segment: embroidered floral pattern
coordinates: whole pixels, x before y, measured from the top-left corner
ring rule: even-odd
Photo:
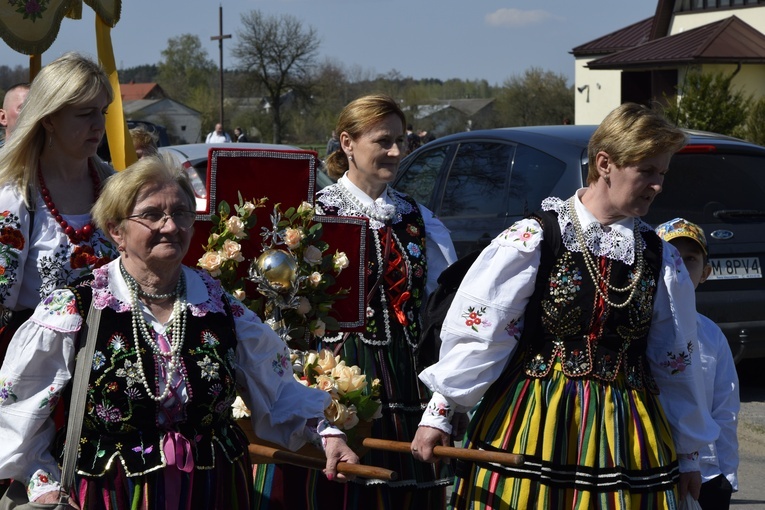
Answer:
[[[2,286],[2,291],[0,291],[0,303],[8,294],[8,286],[16,280],[15,275],[19,265],[18,256],[25,246],[25,239],[18,227],[19,225],[18,217],[6,210],[0,213],[0,255],[0,286]]]
[[[106,356],[100,351],[94,352],[92,366],[92,370],[97,371],[101,369],[105,365],[106,361]]]
[[[140,382],[140,375],[138,370],[136,366],[129,360],[124,360],[124,368],[117,369],[115,373],[116,377],[125,378],[127,386],[130,387]]]
[[[290,365],[289,357],[284,355],[281,353],[277,353],[277,359],[272,361],[272,368],[280,377],[284,375],[285,372]]]
[[[12,8],[15,8],[15,12],[23,14],[23,19],[28,19],[33,22],[43,17],[43,13],[47,10],[50,0],[8,0]]]
[[[416,237],[420,235],[420,231],[418,227],[417,226],[412,224],[408,224],[406,228],[407,233],[412,236]]]
[[[13,382],[4,378],[4,379],[0,380],[0,402],[3,402],[9,398],[10,398],[15,402],[18,398],[12,390]]]
[[[39,410],[47,407],[51,410],[56,406],[60,399],[60,392],[55,389],[56,388],[52,386],[47,389],[47,396],[43,398],[39,405]]]
[[[219,345],[219,341],[215,334],[208,330],[203,331],[201,336],[202,338],[202,343],[208,346],[213,347]]]
[[[44,309],[48,314],[60,316],[65,315],[74,315],[78,314],[75,298],[74,294],[67,290],[61,290],[51,294],[46,298],[42,302]]]
[[[119,333],[115,333],[109,342],[109,347],[113,352],[118,353],[126,349],[127,347],[127,343],[125,337]]]
[[[521,318],[515,318],[505,325],[505,330],[508,335],[514,338],[519,341],[521,333],[519,325],[521,321]]]
[[[549,292],[553,301],[557,303],[573,301],[581,288],[582,280],[582,273],[580,269],[574,265],[569,252],[563,256],[559,265],[557,265],[555,272],[550,275],[549,282]]]
[[[421,251],[418,245],[412,242],[411,242],[407,245],[407,249],[410,255],[414,257],[419,258],[421,255]]]
[[[431,400],[425,410],[425,414],[428,414],[432,416],[438,416],[443,417],[450,421],[454,413],[453,409],[449,406],[447,402],[441,401],[436,402]]]
[[[470,328],[474,331],[479,331],[477,326],[482,325],[483,321],[482,317],[486,312],[486,307],[476,307],[470,306],[466,311],[462,313],[461,317],[465,319],[465,325]],[[485,328],[488,324],[483,324]]]
[[[104,421],[109,423],[113,423],[121,421],[122,417],[120,410],[112,406],[108,406],[100,404],[95,407],[96,415]]]
[[[541,230],[531,225],[527,222],[517,222],[503,232],[500,236],[511,242],[520,244],[524,247],[528,247],[532,241],[538,242],[541,236]]]
[[[201,368],[201,374],[203,378],[209,381],[215,379],[219,379],[219,372],[220,364],[212,361],[209,356],[205,356],[203,360],[197,361],[197,365]]]
[[[692,342],[688,342],[687,347],[687,351],[682,351],[676,354],[672,352],[667,352],[667,360],[661,363],[662,366],[671,369],[671,373],[672,375],[683,372],[687,366],[691,366],[691,355],[693,351],[693,346]]]

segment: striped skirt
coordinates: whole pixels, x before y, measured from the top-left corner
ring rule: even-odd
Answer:
[[[403,454],[373,449],[361,457],[361,463],[393,470],[398,474],[398,480],[391,482],[359,478],[347,484],[327,481],[322,472],[282,465],[256,465],[255,470],[255,488],[256,508],[272,510],[340,510],[361,509],[366,510],[443,509],[446,503],[446,487],[453,482],[453,471],[448,463],[428,464],[416,461],[409,453]],[[348,365],[358,365],[369,382],[378,377],[381,383],[382,417],[372,422],[371,437],[411,442],[416,431],[424,409],[430,397],[429,391],[417,378],[418,370],[411,349],[404,340],[394,341],[389,346],[370,346],[357,339],[356,335],[352,335],[343,345],[342,357]]]
[[[119,459],[115,459],[106,475],[99,477],[78,476],[76,483],[77,491],[76,499],[82,510],[206,510],[210,509],[247,510],[251,508],[252,467],[246,454],[238,460],[232,463],[227,461],[222,451],[220,451],[213,469],[192,469],[191,473],[185,473],[174,467],[163,468],[140,476],[127,477]]]
[[[596,379],[569,378],[561,372],[559,364],[543,379],[530,378],[524,373],[522,361],[516,361],[490,389],[479,406],[468,431],[466,447],[523,454],[526,462],[522,466],[507,467],[478,463],[459,463],[452,504],[455,509],[641,509],[673,509],[677,507],[675,485],[679,476],[676,457],[668,423],[656,395],[629,388],[621,375],[612,384]]]

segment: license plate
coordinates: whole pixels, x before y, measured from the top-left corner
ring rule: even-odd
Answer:
[[[712,272],[708,279],[713,280],[741,279],[762,278],[762,272],[760,262],[758,257],[741,257],[739,258],[724,258],[710,259],[710,263],[712,267]]]

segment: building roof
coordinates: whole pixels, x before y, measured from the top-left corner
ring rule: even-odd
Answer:
[[[126,84],[120,84],[120,92],[123,100],[159,99],[167,97],[162,88],[156,83],[137,83],[131,82]]]
[[[608,54],[627,49],[643,44],[649,40],[650,35],[654,18],[652,17],[638,22],[589,42],[572,49],[571,53],[577,57],[591,55],[599,55]]]
[[[587,67],[591,69],[651,69],[691,64],[732,63],[765,63],[765,35],[735,16],[731,17],[674,35],[661,38],[641,44],[633,48],[620,51],[590,62]]]

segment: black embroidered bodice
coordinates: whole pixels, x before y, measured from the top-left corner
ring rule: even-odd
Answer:
[[[569,377],[593,377],[606,381],[614,381],[620,373],[624,374],[627,384],[633,389],[647,389],[654,393],[659,393],[645,358],[646,345],[653,314],[653,303],[662,261],[661,242],[652,230],[640,232],[647,248],[644,252],[645,266],[634,297],[625,308],[612,307],[598,296],[593,280],[586,268],[583,253],[568,250],[560,240],[560,229],[553,213],[549,213],[550,220],[546,221],[542,260],[537,277],[535,292],[526,310],[521,344],[524,354],[525,371],[528,376],[540,378],[547,376],[555,363],[559,361],[561,370]],[[626,287],[636,275],[635,265],[601,257],[596,259],[608,276],[608,280],[614,287]],[[609,301],[618,304],[624,302],[630,292],[609,292]]]
[[[161,422],[162,405],[148,397],[136,366],[136,345],[132,330],[132,312],[118,312],[107,306],[102,311],[95,354],[92,363],[78,464],[78,473],[96,476],[102,476],[113,462],[121,462],[129,476],[135,476],[164,467],[163,438],[170,431],[180,433],[190,444],[196,469],[210,468],[215,465],[215,444],[228,461],[233,461],[245,454],[247,442],[239,428],[233,422],[231,406],[236,397],[234,360],[236,340],[232,318],[225,313],[210,312],[202,317],[195,316],[187,310],[186,338],[182,350],[182,372],[188,400],[170,421]],[[157,372],[159,367],[155,355],[141,339],[140,352],[146,378],[155,395],[160,394]],[[91,288],[86,285],[75,287],[79,312],[85,317],[91,298]]]
[[[397,212],[389,226],[376,221],[370,223],[370,227],[367,231],[368,260],[367,265],[367,293],[380,280],[379,285],[366,306],[366,329],[357,335],[366,344],[380,346],[389,345],[393,339],[402,336],[413,350],[417,348],[420,334],[420,310],[423,302],[427,271],[425,224],[414,199],[390,189],[388,194],[395,204]],[[354,210],[354,204],[346,200],[343,193],[333,193],[330,186],[317,196],[317,203],[324,214],[332,216],[345,215],[363,216],[362,212]],[[336,342],[342,340],[342,334],[335,337],[324,337],[323,342]],[[387,262],[384,258],[387,243],[390,243]]]

